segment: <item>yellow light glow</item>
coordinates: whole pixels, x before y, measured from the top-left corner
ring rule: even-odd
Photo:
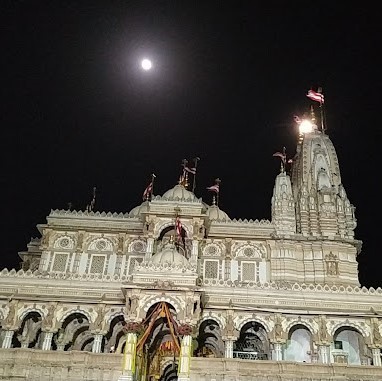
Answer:
[[[302,134],[311,133],[313,130],[313,125],[311,121],[305,119],[300,123],[299,128],[300,134]]]

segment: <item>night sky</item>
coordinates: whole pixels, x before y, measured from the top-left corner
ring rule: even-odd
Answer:
[[[288,156],[294,156],[298,133],[292,117],[308,111],[312,102],[306,96],[307,89],[321,87],[325,96],[327,131],[337,149],[343,184],[351,202],[355,205],[358,222],[356,237],[364,242],[359,259],[360,284],[369,287],[382,286],[382,276],[378,265],[381,230],[379,220],[382,214],[380,185],[381,153],[380,101],[382,92],[381,25],[377,10],[363,4],[358,6],[338,5],[331,1],[312,2],[198,1],[152,1],[14,1],[1,3],[1,112],[2,160],[1,191],[3,204],[0,267],[19,267],[18,251],[24,250],[31,237],[39,236],[36,225],[45,222],[50,209],[66,209],[70,201],[77,210],[84,209],[91,199],[93,186],[97,188],[96,211],[128,212],[142,201],[142,193],[153,172],[157,175],[154,194],[162,194],[176,184],[181,171],[181,160],[200,156],[196,194],[211,204],[211,193],[205,190],[218,176],[221,180],[220,207],[232,218],[270,219],[272,190],[280,163],[272,154],[286,146]],[[145,73],[140,67],[140,60],[145,57],[153,59],[154,69]]]

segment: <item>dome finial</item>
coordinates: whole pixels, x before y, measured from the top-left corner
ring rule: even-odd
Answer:
[[[311,113],[311,120],[314,125],[316,124],[316,120],[314,110],[313,105],[311,105],[311,111],[310,109]]]
[[[183,187],[187,189],[188,185],[188,173],[186,170],[188,161],[187,159],[183,159],[182,162],[182,166],[183,168],[182,173],[179,178],[178,184],[183,186]]]

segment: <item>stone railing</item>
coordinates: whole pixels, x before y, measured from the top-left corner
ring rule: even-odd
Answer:
[[[382,287],[375,288],[371,287],[370,288],[354,286],[331,285],[325,284],[313,284],[284,282],[266,282],[262,283],[258,282],[247,282],[226,280],[208,279],[200,280],[200,285],[206,287],[241,288],[245,288],[267,290],[282,290],[299,291],[322,292],[363,295],[382,295]]]
[[[47,351],[16,348],[18,349],[0,349],[0,380],[7,380],[44,381],[91,381],[95,380],[102,381],[117,381],[122,372],[122,355],[116,354],[99,354],[88,352],[72,351],[68,352],[58,351]]]
[[[27,271],[21,270],[16,271],[15,269],[9,270],[5,268],[0,273],[0,278],[23,278],[46,279],[58,279],[67,280],[90,281],[117,282],[127,282],[132,279],[132,275],[121,275],[99,274],[87,274],[55,272],[40,271],[38,270],[34,271],[28,270]]]
[[[338,364],[301,363],[285,361],[260,361],[233,359],[217,358],[192,358],[190,373],[190,381],[200,381],[198,380],[211,381],[215,380],[224,381],[258,380],[264,381],[287,380],[294,381],[331,381],[335,380],[342,381],[382,381],[382,367],[362,365],[356,366],[352,365]]]

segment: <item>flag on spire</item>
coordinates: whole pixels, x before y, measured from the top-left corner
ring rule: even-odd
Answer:
[[[306,95],[306,96],[312,100],[319,102],[321,104],[325,103],[324,102],[324,95],[319,91],[317,91],[317,92],[311,89],[311,91],[310,89]]]
[[[96,187],[93,187],[93,197],[90,203],[86,206],[86,210],[89,212],[94,211],[95,204],[96,200]]]
[[[150,196],[152,192],[153,188],[153,181],[151,181],[146,188],[143,193],[143,201],[149,200],[148,199]]]
[[[179,216],[177,216],[175,222],[175,228],[177,235],[178,239],[181,239],[182,237],[182,224],[180,220]]]
[[[149,200],[153,193],[154,179],[155,181],[156,176],[153,172],[151,176],[151,180],[150,182],[144,191],[143,194],[142,199],[143,197],[143,201]]]
[[[190,167],[184,166],[184,170],[187,172],[195,175],[196,173],[196,169],[197,171],[196,167],[188,168]]]
[[[208,187],[207,186],[207,190],[212,191],[216,193],[219,193],[219,184],[215,184],[215,185]]]
[[[280,157],[283,163],[285,163],[286,159],[286,155],[283,153],[279,152],[275,152],[272,156],[276,157]]]

